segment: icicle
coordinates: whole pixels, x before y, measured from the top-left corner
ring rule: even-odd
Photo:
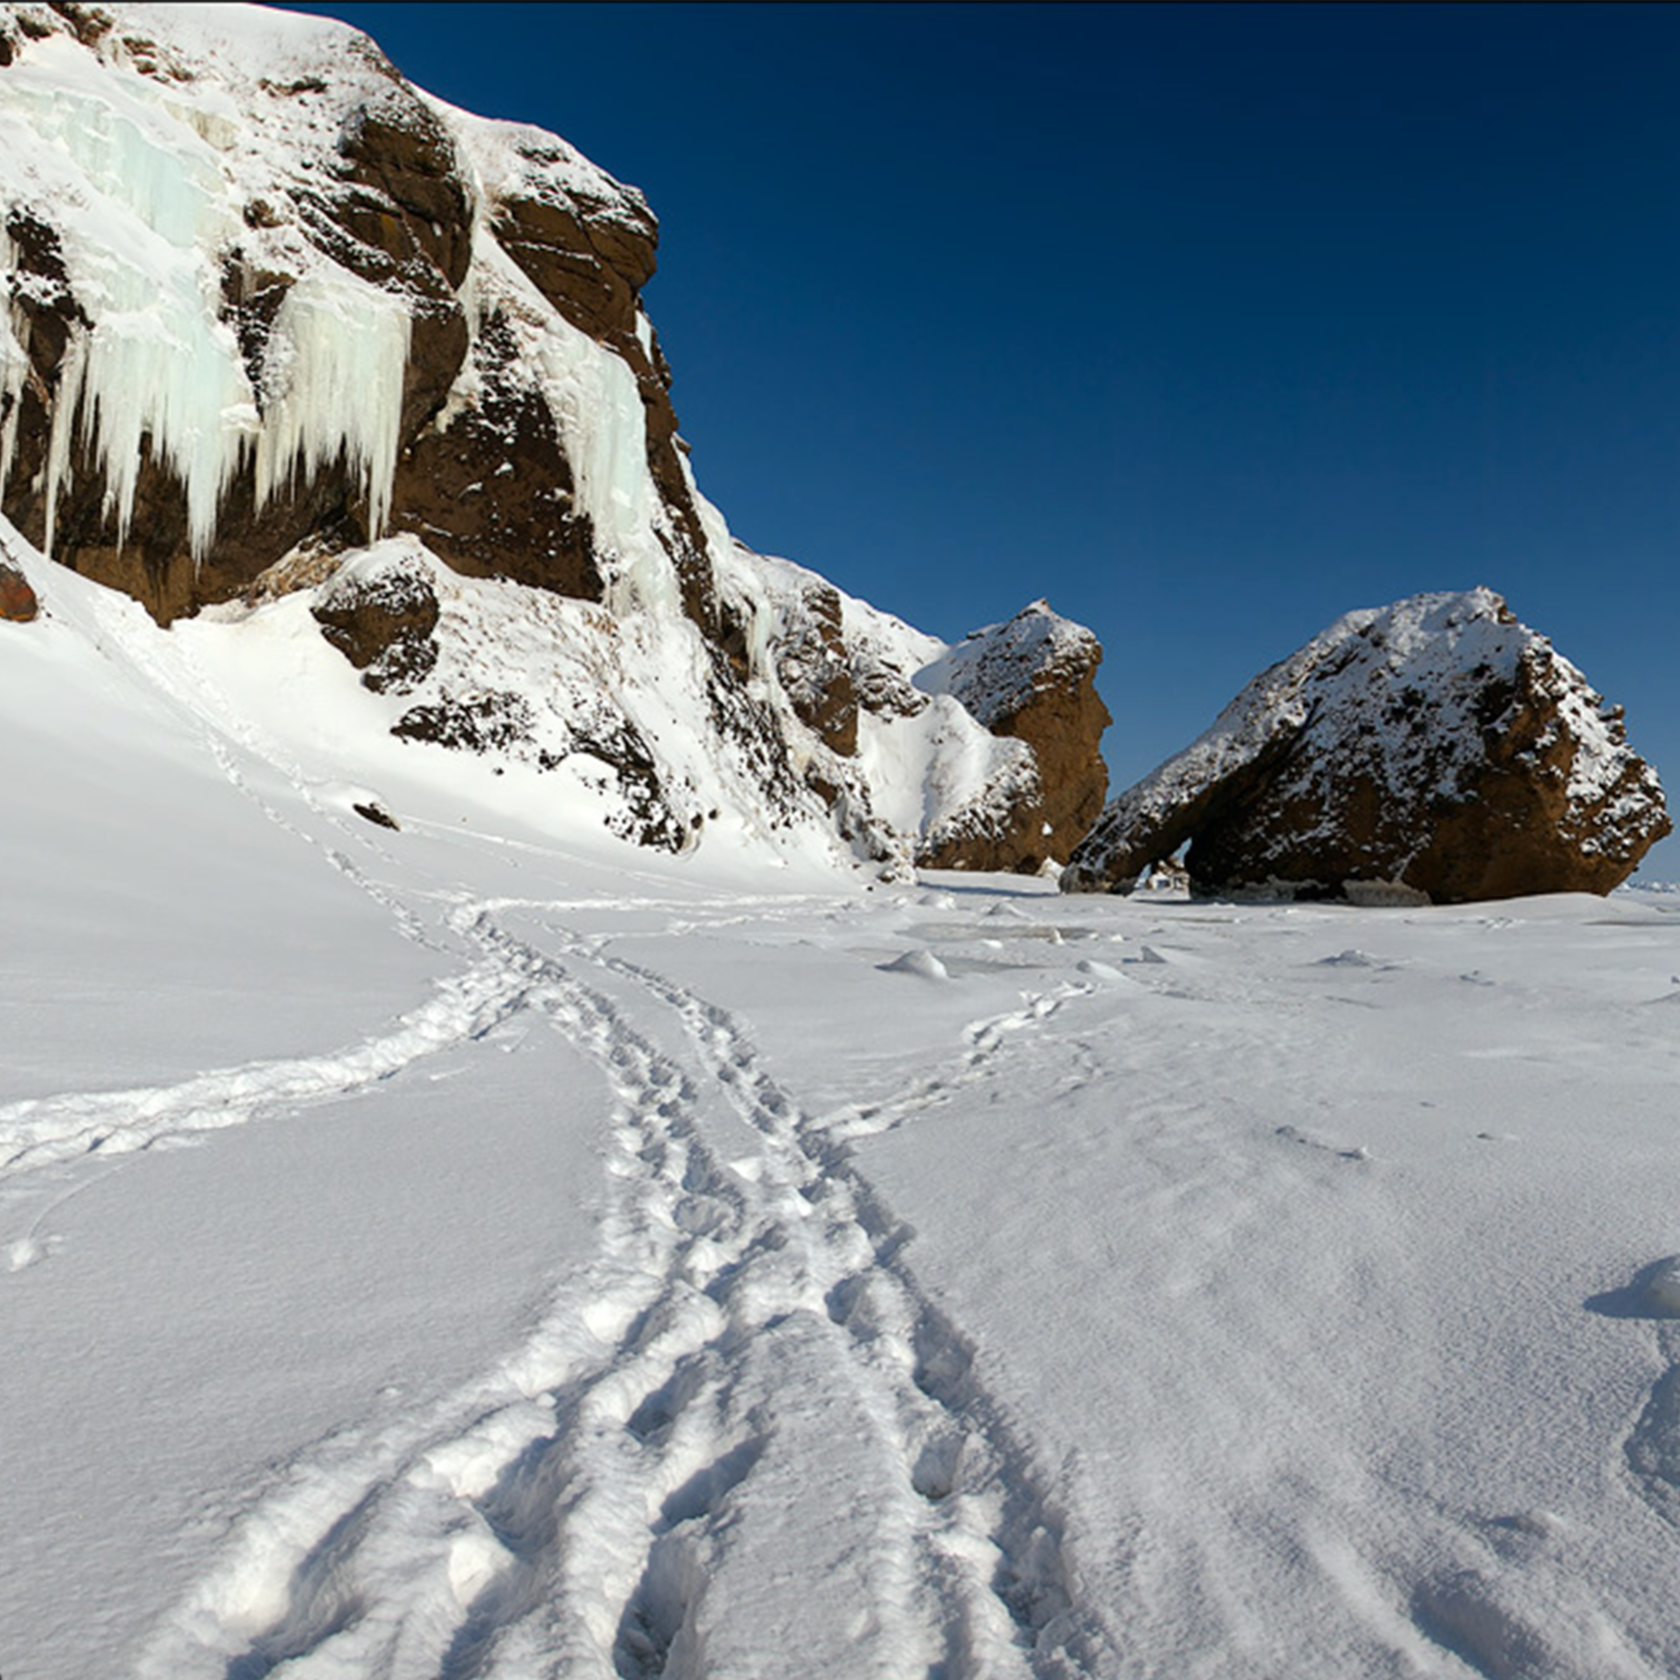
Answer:
[[[343,458],[368,502],[373,537],[388,522],[411,326],[409,302],[338,270],[307,274],[289,291],[271,336],[265,368],[266,424],[261,420],[234,331],[221,317],[221,257],[245,238],[239,191],[214,147],[232,143],[231,104],[213,90],[162,90],[143,76],[114,75],[88,86],[81,48],[53,38],[9,69],[0,117],[0,166],[26,164],[61,244],[71,292],[93,324],[73,330],[57,381],[46,475],[46,542],[54,542],[59,506],[79,455],[103,476],[105,516],[114,522],[119,546],[127,541],[134,517],[142,459],[151,458],[185,486],[189,552],[200,563],[214,542],[219,505],[240,466],[254,454],[259,507],[281,487]],[[9,277],[0,288],[0,394],[23,387],[28,361],[6,319],[12,287]],[[0,431],[0,487],[16,446],[15,421]],[[16,256],[9,241],[0,250],[10,277]]]
[[[86,338],[79,333],[70,339],[61,360],[47,455],[43,551],[51,559],[55,549],[56,515],[60,491],[70,483],[70,459],[75,417],[81,400],[86,360]]]
[[[388,518],[400,429],[404,378],[413,324],[406,301],[345,273],[307,277],[288,292],[268,343],[264,378],[269,399],[256,453],[257,501],[264,506],[282,485],[292,486],[301,470],[305,483],[343,455],[369,504],[370,537],[378,539]]]
[[[45,521],[49,546],[56,532],[58,498],[68,486],[76,448],[86,451],[105,480],[105,514],[115,520],[119,545],[128,540],[142,460],[146,451],[185,485],[190,552],[199,561],[213,541],[218,503],[256,426],[256,409],[233,332],[218,319],[219,279],[214,256],[242,229],[235,202],[218,160],[200,138],[146,102],[156,93],[140,78],[79,87],[80,49],[48,40],[8,78],[6,118],[30,134],[37,168],[68,168],[68,179],[44,176],[43,195],[75,296],[94,324],[73,334],[59,375],[48,454]],[[23,133],[9,138],[27,156]]]
[[[29,319],[17,305],[14,288],[17,255],[14,243],[4,229],[0,227],[0,417],[0,499],[2,503],[15,455],[21,401],[29,367]]]
[[[161,305],[154,315],[137,319],[131,314],[103,315],[85,341],[81,441],[102,467],[106,480],[105,513],[116,515],[118,546],[127,541],[145,442],[186,488],[189,547],[196,563],[213,542],[220,499],[237,467],[240,453],[256,422],[255,407],[231,331],[203,317],[200,300],[181,298]]]

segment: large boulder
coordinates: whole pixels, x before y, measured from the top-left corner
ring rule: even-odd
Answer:
[[[1620,707],[1608,706],[1548,640],[1517,621],[1498,595],[1480,587],[1464,594],[1422,594],[1381,609],[1352,612],[1249,684],[1197,741],[1112,802],[1073,857],[1061,881],[1066,890],[1128,890],[1143,870],[1188,845],[1187,867],[1198,890],[1303,898],[1401,896],[1449,903],[1557,891],[1609,892],[1671,828],[1656,773],[1628,746]]]

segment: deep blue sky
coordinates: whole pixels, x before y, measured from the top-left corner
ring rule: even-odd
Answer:
[[[1628,711],[1632,741],[1680,786],[1672,636],[1680,615],[1680,102],[1680,10],[1661,7],[546,6],[313,5],[368,30],[409,77],[457,105],[549,126],[648,196],[662,223],[661,268],[646,296],[676,374],[674,397],[702,487],[750,545],[796,559],[948,639],[1043,595],[1102,636],[1115,790],[1191,739],[1246,679],[1346,610],[1420,591],[1489,583]],[[1645,873],[1680,875],[1680,843],[1669,842]]]

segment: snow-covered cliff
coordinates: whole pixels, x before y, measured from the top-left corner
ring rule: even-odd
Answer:
[[[364,35],[331,21],[242,6],[89,6],[0,4],[0,500],[7,548],[51,609],[51,560],[136,597],[163,626],[212,608],[228,634],[278,612],[333,632],[333,613],[362,615],[332,646],[356,645],[368,680],[349,700],[420,755],[469,750],[499,774],[542,779],[557,801],[630,840],[684,850],[729,823],[775,849],[810,849],[896,871],[922,861],[1030,869],[1065,859],[1102,797],[1095,639],[1034,608],[1060,637],[1008,635],[1040,719],[1059,709],[1082,727],[1035,730],[1015,711],[993,717],[941,673],[949,650],[803,571],[744,551],[695,485],[669,396],[670,375],[642,302],[658,231],[646,202],[550,133],[458,112],[410,86]],[[418,621],[380,619],[385,598],[429,601]],[[382,622],[408,653],[370,646]]]

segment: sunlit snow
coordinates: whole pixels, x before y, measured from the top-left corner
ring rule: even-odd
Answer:
[[[1672,1604],[1680,1547],[1680,1363],[1672,1180],[1678,896],[1644,891],[1451,909],[1194,904],[1171,892],[1063,899],[1042,883],[960,875],[889,887],[725,824],[681,859],[619,848],[554,791],[393,742],[292,601],[158,630],[133,603],[30,559],[48,616],[0,629],[0,759],[10,891],[0,905],[0,1347],[7,1517],[0,1618],[8,1674],[222,1680],[231,1675],[927,1676],[1665,1676],[1680,1667]],[[393,832],[354,813],[371,798],[398,818]]]
[[[546,768],[392,737],[406,697],[371,693],[318,631],[307,594],[218,607],[171,628],[0,534],[45,602],[37,622],[0,626],[0,1371],[0,1672],[33,1680],[341,1680],[371,1676],[716,1680],[1279,1680],[1408,1675],[1647,1680],[1680,1672],[1680,1232],[1673,1195],[1680,894],[1638,891],[1461,908],[1192,903],[1170,888],[1074,899],[1013,876],[883,880],[817,819],[773,823],[709,714],[707,650],[680,610],[633,377],[486,246],[463,287],[470,327],[501,309],[561,430],[607,572],[607,606],[447,572],[409,535],[346,557],[346,579],[409,565],[436,588],[439,679],[523,697]],[[73,338],[48,471],[62,483],[81,427],[126,523],[144,436],[186,483],[193,548],[206,550],[229,471],[250,451],[262,496],[345,455],[379,526],[387,505],[410,323],[405,307],[305,249],[254,391],[206,258],[269,179],[252,68],[353,73],[353,36],[336,24],[229,8],[129,9],[216,61],[218,78],[173,88],[56,39],[22,46],[0,115],[0,185],[10,205],[49,199],[90,324]],[[841,596],[849,654],[903,701],[860,717],[859,775],[904,837],[953,821],[1025,762],[943,690],[968,655]],[[683,826],[678,856],[619,845],[603,825],[623,803],[604,759],[559,750],[608,698],[643,737]],[[766,696],[810,574],[741,551],[700,501],[721,594],[745,615],[749,684]],[[536,133],[439,107],[482,203]],[[537,136],[555,182],[625,194],[559,141]],[[0,299],[0,390],[16,396],[26,364],[13,298]],[[336,127],[291,104],[289,143],[335,144]],[[1216,724],[1204,754],[1257,751]],[[819,746],[788,724],[796,768]]]

